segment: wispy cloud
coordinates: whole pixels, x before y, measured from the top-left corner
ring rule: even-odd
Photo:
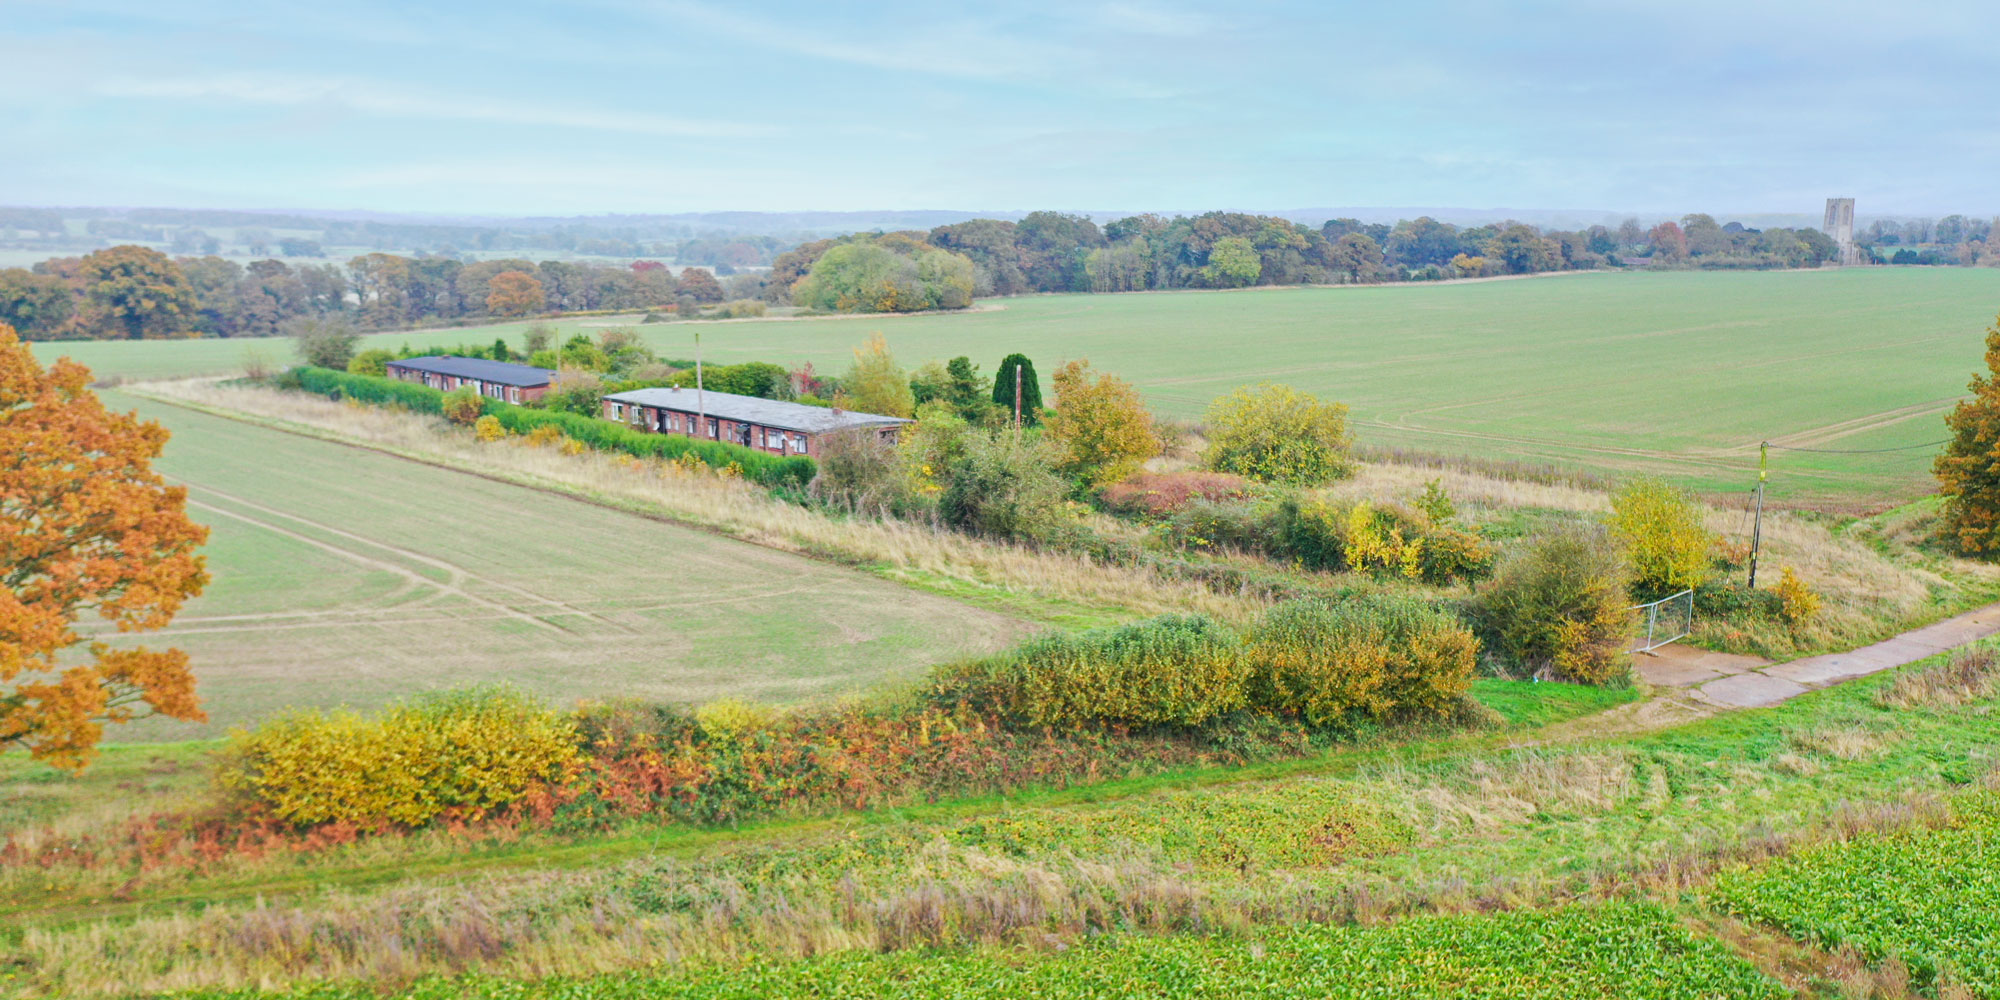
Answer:
[[[122,99],[219,102],[267,106],[336,108],[360,114],[485,123],[563,127],[656,136],[731,138],[750,138],[776,134],[770,126],[585,106],[561,105],[488,96],[462,96],[386,88],[374,83],[349,79],[268,74],[221,74],[204,76],[116,77],[99,82],[93,89],[97,96]]]
[[[919,20],[896,25],[894,30],[850,34],[846,18],[832,24],[753,16],[716,5],[688,0],[637,3],[609,0],[612,6],[684,27],[693,26],[755,47],[851,65],[970,79],[999,79],[1037,76],[1067,62],[1076,62],[1078,54],[1064,43],[1023,36],[1006,30],[1000,22],[991,19]]]

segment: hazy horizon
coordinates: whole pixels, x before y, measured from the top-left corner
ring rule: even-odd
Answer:
[[[1126,205],[1295,211],[1320,205],[1552,207],[1517,211],[1673,218],[1685,212],[1813,218],[1827,196],[1856,196],[1863,217],[1989,214],[2000,121],[1978,87],[2000,11],[1949,3],[1912,11],[1856,3],[1684,4],[1616,9],[1568,0],[1500,8],[1456,3],[1335,11],[1311,4],[1255,3],[1221,14],[1161,1],[1019,4],[952,16],[907,3],[836,12],[816,5],[589,0],[554,11],[442,2],[417,9],[370,0],[337,10],[220,0],[20,0],[0,33],[0,100],[8,109],[11,151],[0,167],[0,202],[28,205],[112,205],[501,217],[748,212],[1020,211]]]

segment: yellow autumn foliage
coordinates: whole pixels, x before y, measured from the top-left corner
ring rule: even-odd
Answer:
[[[267,806],[282,819],[302,825],[341,821],[419,826],[452,809],[472,819],[518,799],[538,784],[560,782],[575,775],[583,761],[573,720],[505,687],[440,694],[392,708],[371,718],[347,710],[294,712],[233,734],[217,778],[225,789]]]
[[[1077,360],[1065,364],[1051,376],[1058,406],[1046,421],[1047,435],[1064,450],[1063,470],[1099,488],[1124,480],[1162,450],[1151,415],[1137,391],[1130,383],[1109,374],[1094,372],[1086,361]]]

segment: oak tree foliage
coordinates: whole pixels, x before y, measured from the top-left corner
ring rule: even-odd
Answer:
[[[0,451],[8,460],[0,463],[0,747],[17,746],[60,767],[81,768],[90,760],[106,726],[154,713],[184,720],[203,720],[185,652],[112,644],[84,633],[81,620],[91,616],[123,634],[166,627],[185,600],[199,594],[209,579],[198,550],[209,530],[187,518],[185,488],[168,486],[151,467],[169,436],[159,424],[107,411],[89,387],[89,371],[65,357],[44,371],[11,328],[0,324]]]

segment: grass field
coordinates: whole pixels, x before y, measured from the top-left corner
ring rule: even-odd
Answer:
[[[665,356],[688,357],[698,328],[710,361],[769,360],[839,372],[868,332],[881,329],[905,364],[968,353],[988,371],[1005,352],[1023,351],[1046,373],[1066,358],[1082,357],[1135,381],[1161,412],[1196,417],[1212,399],[1244,383],[1278,379],[1349,403],[1362,443],[1447,454],[1661,472],[1716,492],[1752,486],[1758,441],[1826,449],[1873,449],[1920,445],[1942,438],[1941,418],[1981,360],[1983,329],[2000,309],[2000,269],[1877,268],[1801,273],[1568,274],[1539,279],[1434,285],[1034,297],[1000,300],[996,309],[953,315],[750,321],[642,327],[646,339]],[[1774,452],[1772,490],[1780,496],[1853,502],[1912,496],[1927,490],[1930,448],[1869,455]],[[105,374],[145,377],[237,370],[247,349],[281,362],[290,356],[285,342],[206,341],[37,345],[42,357],[67,352]],[[379,336],[387,345],[435,346],[519,336],[523,323]],[[591,316],[559,325],[586,331],[631,320]]]
[[[114,393],[111,405],[136,408],[175,432],[158,468],[173,481],[188,484],[193,517],[214,529],[206,551],[215,582],[166,629],[137,640],[179,646],[192,656],[211,724],[144,723],[119,732],[119,739],[210,736],[286,705],[378,704],[404,693],[488,681],[511,681],[564,704],[585,696],[692,700],[731,696],[780,701],[845,692],[913,674],[941,659],[1003,646],[1021,627],[1004,616],[915,592],[858,572],[563,497]]]

